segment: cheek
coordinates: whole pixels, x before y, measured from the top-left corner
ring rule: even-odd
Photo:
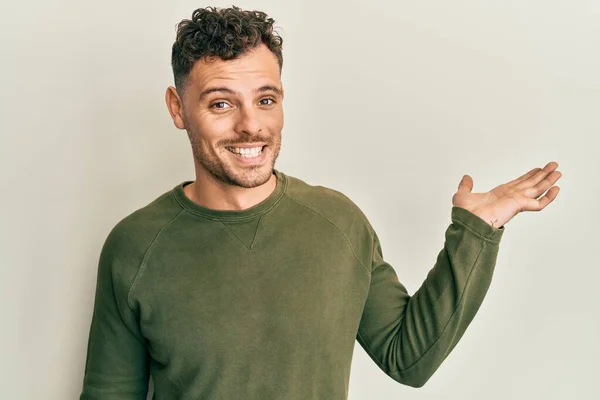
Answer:
[[[197,131],[201,140],[212,146],[218,141],[228,137],[228,136],[232,130],[232,125],[231,118],[215,118],[214,116],[197,118]]]
[[[283,112],[281,111],[277,113],[275,113],[271,116],[270,117],[267,122],[271,130],[276,132],[281,130],[283,127],[284,123],[284,119]]]

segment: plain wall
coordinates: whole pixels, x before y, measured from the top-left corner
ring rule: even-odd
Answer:
[[[600,1],[580,1],[314,1],[263,0],[234,3],[244,8],[261,9],[274,18],[284,39],[285,128],[277,169],[313,184],[321,184],[342,191],[359,205],[378,232],[385,256],[412,294],[421,285],[444,243],[454,195],[463,173],[473,176],[475,193],[487,191],[549,161],[557,161],[562,174],[558,198],[541,212],[520,213],[505,226],[494,278],[486,299],[463,338],[429,382],[419,389],[402,386],[383,374],[356,342],[349,400],[396,399],[599,399],[600,313],[598,242],[600,179]],[[192,156],[187,135],[174,127],[164,102],[165,87],[172,85],[170,54],[177,23],[198,7],[231,5],[221,1],[209,4],[187,1],[30,1],[1,3],[0,198],[1,334],[0,397],[8,399],[76,399],[81,389],[99,253],[108,232],[119,220],[184,180],[194,180]]]

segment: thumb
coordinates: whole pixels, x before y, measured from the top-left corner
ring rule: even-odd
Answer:
[[[459,192],[463,191],[467,192],[471,192],[473,188],[473,182],[472,178],[468,175],[464,175],[462,179],[459,184],[458,189]]]

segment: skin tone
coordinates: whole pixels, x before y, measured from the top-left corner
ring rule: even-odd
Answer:
[[[224,61],[218,58],[212,59],[203,58],[194,64],[182,94],[172,86],[167,88],[165,101],[176,128],[187,131],[194,158],[196,181],[183,187],[186,196],[199,205],[216,210],[243,210],[251,207],[266,199],[275,189],[277,182],[273,169],[281,147],[281,133],[284,123],[282,103],[284,96],[279,65],[276,57],[265,45],[261,45],[236,59]],[[238,152],[247,153],[251,157],[243,157],[231,151],[233,146]],[[261,149],[258,157],[248,149],[257,147]]]
[[[181,96],[172,85],[166,91],[166,103],[176,127],[187,131],[193,151],[196,177],[196,181],[184,187],[185,194],[193,201],[208,208],[219,210],[242,210],[253,206],[267,198],[275,190],[276,180],[273,169],[280,150],[283,124],[283,90],[277,58],[263,44],[235,60],[198,60],[190,73],[188,81]],[[452,200],[453,206],[461,207],[480,217],[493,227],[500,228],[518,214],[525,211],[541,211],[557,197],[560,188],[554,185],[562,175],[557,169],[558,163],[552,161],[543,168],[535,168],[510,182],[500,185],[488,192],[473,193],[473,180],[468,174],[463,177]],[[260,157],[243,158],[227,149],[231,147],[262,147]]]
[[[525,211],[541,211],[556,198],[560,190],[559,186],[552,186],[561,178],[562,173],[557,170],[558,162],[551,161],[543,168],[534,168],[521,176],[507,183],[498,186],[488,192],[482,193],[473,193],[473,180],[469,175],[465,175],[459,184],[458,189],[452,200],[453,205],[466,209],[481,218],[493,227],[500,228],[518,214]]]

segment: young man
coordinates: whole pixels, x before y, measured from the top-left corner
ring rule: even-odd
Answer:
[[[535,200],[561,176],[553,161],[487,193],[471,193],[473,181],[465,174],[453,199],[450,225],[436,263],[417,292],[410,296],[391,266],[384,261],[378,237],[362,211],[344,195],[332,189],[310,185],[273,168],[280,150],[283,124],[282,39],[272,31],[273,21],[261,12],[247,12],[234,7],[227,9],[206,8],[194,11],[192,19],[181,21],[171,55],[176,87],[168,87],[165,100],[176,127],[187,130],[195,162],[195,181],[184,181],[120,221],[108,235],[99,260],[96,295],[81,399],[145,399],[151,373],[156,399],[297,400],[322,399],[346,399],[355,339],[386,374],[402,384],[417,387],[424,385],[456,345],[480,307],[491,281],[505,223],[520,211],[541,210],[557,196],[558,188],[554,187],[540,200]]]

